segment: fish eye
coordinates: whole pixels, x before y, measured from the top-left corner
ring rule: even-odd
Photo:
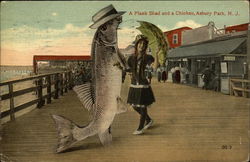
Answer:
[[[102,25],[104,26],[101,26],[101,30],[103,31],[107,30],[107,26],[106,25]]]
[[[115,19],[120,22],[122,21],[122,16],[118,16],[120,17],[116,17]]]

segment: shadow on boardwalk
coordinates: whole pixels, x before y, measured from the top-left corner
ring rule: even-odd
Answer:
[[[248,150],[248,143],[249,101],[245,98],[234,97],[225,95],[211,91],[204,91],[200,89],[171,83],[157,83],[153,81],[152,85],[157,102],[150,107],[149,112],[155,121],[155,125],[144,134],[139,136],[132,135],[132,133],[137,126],[139,116],[129,108],[128,112],[116,116],[112,126],[113,142],[111,146],[107,147],[102,147],[97,136],[90,137],[76,145],[72,149],[65,153],[55,155],[54,150],[57,143],[57,135],[55,126],[51,118],[51,114],[58,114],[63,115],[81,125],[87,124],[90,119],[89,114],[82,106],[73,91],[69,92],[59,99],[41,109],[37,109],[17,119],[4,125],[3,134],[3,139],[0,146],[0,152],[14,161],[26,162],[29,161],[35,162],[76,161],[83,161],[118,162],[122,161],[131,162],[172,161],[196,160],[197,161],[230,161],[234,162],[247,160]],[[123,89],[123,98],[126,98],[127,90],[126,85]]]

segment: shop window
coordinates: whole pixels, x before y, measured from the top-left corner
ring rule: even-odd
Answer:
[[[175,44],[178,44],[178,34],[173,34],[173,42],[171,43]]]

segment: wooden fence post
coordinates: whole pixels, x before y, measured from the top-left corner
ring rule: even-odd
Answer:
[[[242,84],[242,90],[243,88],[242,95],[243,97],[247,97],[246,85],[246,81],[245,83],[243,79]]]
[[[64,84],[65,82],[65,93],[69,92],[68,91],[68,84],[69,86],[68,81],[68,72],[63,73],[65,74],[65,79],[64,77],[65,81]]]
[[[58,99],[59,93],[59,75],[57,72],[55,75],[55,92],[54,99]]]
[[[232,85],[232,81],[233,80],[229,79],[229,93],[231,97],[233,94],[233,90],[231,89],[233,89]]]
[[[13,89],[13,84],[11,83],[7,86],[9,87],[10,101],[10,117],[11,121],[15,120],[14,104]]]
[[[60,95],[63,96],[64,87],[64,83],[63,74],[61,72],[60,77]]]
[[[49,76],[46,76],[47,84],[47,104],[50,104],[51,102],[51,75],[47,75]]]
[[[72,90],[73,88],[73,83],[72,72],[70,70],[69,74],[68,78],[69,76],[69,89]]]
[[[38,93],[37,96],[38,94],[38,99],[37,108],[41,108],[44,104],[43,97],[43,82],[42,78],[39,78],[38,83],[37,89]]]

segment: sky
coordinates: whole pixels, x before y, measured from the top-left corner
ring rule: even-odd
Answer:
[[[210,21],[214,21],[216,28],[223,28],[225,24],[227,26],[249,23],[249,1],[117,1],[43,1],[1,1],[1,50],[0,65],[32,65],[33,55],[90,55],[91,41],[96,30],[88,28],[92,23],[92,16],[101,9],[111,4],[115,7],[117,11],[127,11],[123,16],[123,22],[120,26],[120,30],[118,30],[118,48],[126,48],[135,38],[136,34],[141,33],[135,28],[139,26],[138,20],[151,22],[159,27],[163,32],[186,26],[195,28],[207,25]],[[189,13],[193,12],[196,15],[186,15],[187,11]],[[198,15],[197,12],[207,13]],[[228,12],[234,13],[230,16]],[[160,16],[155,14],[160,12]],[[221,14],[223,11],[224,15]]]

